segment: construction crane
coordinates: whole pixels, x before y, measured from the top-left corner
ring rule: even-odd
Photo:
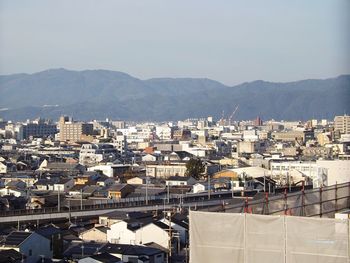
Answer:
[[[230,116],[228,120],[229,122],[230,127],[231,125],[231,121],[234,116],[236,113],[239,107],[239,105],[237,105],[234,110]]]

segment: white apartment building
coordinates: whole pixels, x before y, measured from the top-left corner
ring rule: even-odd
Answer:
[[[155,165],[146,165],[146,176],[154,177],[159,178],[168,178],[172,176],[185,176],[186,170],[186,164],[182,163],[171,163],[173,164]]]
[[[153,138],[153,132],[151,128],[143,127],[130,127],[126,129],[118,129],[117,132],[119,132],[123,134],[126,138],[127,143],[135,143],[144,142],[149,140]]]
[[[116,158],[118,154],[117,150],[110,144],[83,144],[80,151],[79,156],[79,163],[83,165],[96,164],[107,158],[111,157],[112,158]]]
[[[306,176],[310,177],[313,181],[314,188],[320,187],[322,185],[328,186],[341,183],[350,182],[350,160],[318,160],[314,162],[284,161],[280,162],[273,161],[270,163],[271,175],[289,175],[293,170],[297,171]]]
[[[244,130],[243,133],[243,137],[244,141],[258,141],[259,139],[259,137],[256,130],[254,129],[250,129],[252,130]]]
[[[171,140],[172,138],[173,133],[173,129],[171,127],[165,126],[157,126],[156,129],[156,133],[157,137],[161,140]]]
[[[127,141],[127,137],[124,135],[116,135],[114,141],[113,140],[113,145],[121,154],[122,155],[127,151],[128,147]]]
[[[327,171],[327,180],[325,185],[329,186],[332,185],[343,183],[350,182],[350,160],[317,160],[316,163],[319,168],[321,168],[321,167]]]

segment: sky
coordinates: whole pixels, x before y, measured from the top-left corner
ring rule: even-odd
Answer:
[[[228,85],[232,85],[259,79],[270,81],[284,82],[312,78],[326,78],[350,73],[350,0],[295,0],[291,1],[271,0],[135,0],[32,0],[25,1],[15,0],[0,0],[0,74],[31,73],[53,68],[65,68],[73,70],[102,69],[121,71],[142,79],[158,77],[201,77],[214,79]]]

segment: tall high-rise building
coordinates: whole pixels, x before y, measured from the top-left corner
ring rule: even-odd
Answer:
[[[62,116],[59,120],[59,140],[62,141],[69,141],[74,142],[81,141],[83,136],[86,135],[92,135],[93,133],[93,124],[86,123],[80,122],[74,122],[72,118],[66,116]]]
[[[344,116],[335,116],[334,121],[334,129],[335,131],[339,131],[342,134],[349,134],[350,132],[350,116],[346,115],[342,115]]]

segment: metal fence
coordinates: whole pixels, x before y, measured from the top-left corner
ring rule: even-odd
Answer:
[[[286,188],[282,195],[274,196],[270,197],[267,192],[262,199],[256,200],[249,200],[247,197],[242,203],[230,206],[225,206],[224,209],[228,212],[260,214],[271,215],[291,215],[313,217],[317,216],[320,217],[334,217],[335,212],[348,208],[350,208],[350,182],[348,183],[338,184],[331,186],[308,190],[301,189],[301,191],[293,193],[288,193]]]

